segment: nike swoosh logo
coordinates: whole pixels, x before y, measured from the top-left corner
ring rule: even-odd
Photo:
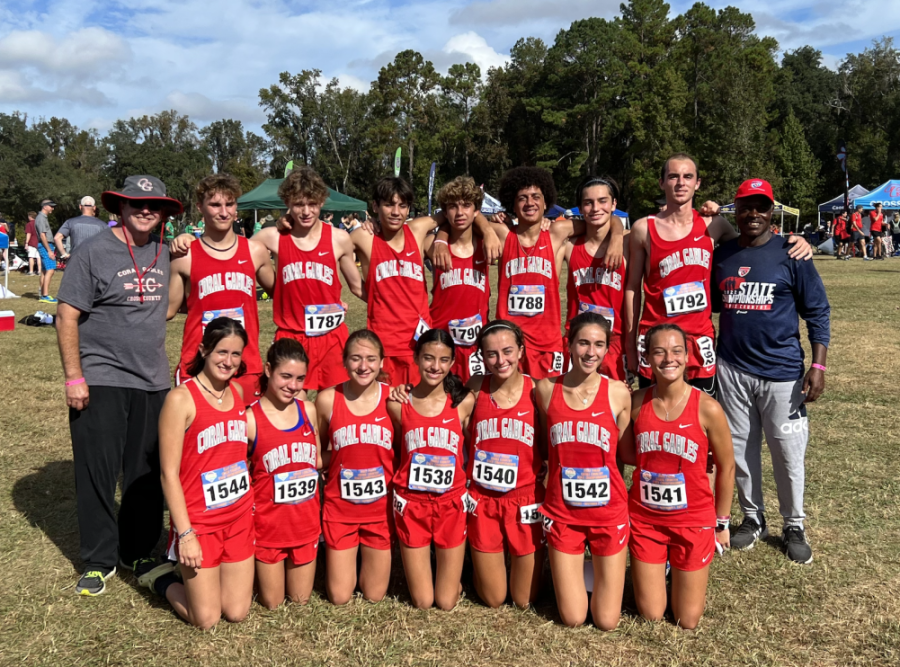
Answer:
[[[238,412],[239,416],[243,416],[245,414],[245,410],[244,412],[243,410]]]
[[[302,436],[305,437],[312,435],[312,431],[304,431],[306,432],[302,433]]]
[[[679,424],[678,427],[681,428],[687,428],[691,426],[692,426],[692,424],[682,425],[684,424]]]
[[[237,264],[238,263],[240,265],[248,262],[250,260],[238,260]]]
[[[474,264],[483,264],[486,262],[483,260],[475,260]]]
[[[626,536],[622,536],[624,537],[619,541],[619,544],[623,544],[626,539],[627,539],[627,534]]]
[[[712,555],[712,553],[711,553],[702,559],[702,563],[706,563],[710,558]]]
[[[529,411],[524,411],[526,412],[517,412],[517,416],[521,417],[529,414]]]
[[[375,418],[374,422],[375,421],[377,423],[387,418],[388,417],[381,417],[379,418]]]
[[[329,254],[328,250],[323,252],[319,252],[318,255],[319,256],[325,256]]]
[[[697,242],[703,239],[705,237],[703,236],[693,237],[694,242]]]
[[[604,414],[605,411],[600,411],[602,412],[595,412],[597,413],[592,412],[592,417],[596,417],[601,415]]]
[[[411,252],[407,252],[406,255],[407,257],[411,256],[415,254],[415,251],[409,251]]]
[[[541,246],[537,249],[541,250],[545,249],[547,246],[545,245],[543,246]]]
[[[455,420],[452,418],[444,420],[442,420],[442,422],[443,424],[447,424],[452,422]]]

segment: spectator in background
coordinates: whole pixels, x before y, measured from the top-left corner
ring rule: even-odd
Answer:
[[[25,226],[26,240],[26,251],[29,262],[28,276],[36,276],[41,274],[41,261],[38,249],[38,236],[35,227],[35,222],[36,212],[30,211],[28,214],[28,221]]]
[[[113,228],[111,227],[116,227],[119,223],[118,217],[114,214],[109,214],[108,219],[108,227]]]
[[[880,260],[885,259],[882,246],[883,228],[884,217],[882,211],[882,202],[876,202],[874,210],[869,212],[869,224],[873,247],[873,259]]]
[[[57,299],[49,295],[49,289],[52,276],[56,268],[56,256],[52,241],[53,237],[49,222],[48,216],[57,205],[53,200],[47,199],[41,201],[41,209],[35,219],[35,227],[38,243],[38,251],[40,256],[43,274],[41,278],[39,302],[48,303],[57,303]]]
[[[10,233],[9,224],[0,212],[0,233],[5,234],[9,236]],[[8,254],[7,249],[3,249],[2,254],[2,259],[5,264],[8,260]],[[10,247],[12,244],[10,238]]]
[[[848,228],[848,219],[847,212],[845,211],[834,219],[831,231],[833,239],[834,256],[838,259],[849,259],[849,246],[850,236]]]
[[[856,210],[851,216],[851,243],[858,248],[863,259],[868,260],[866,249],[866,241],[862,216],[863,206],[861,204],[856,206]]]
[[[171,241],[175,238],[175,216],[169,216],[166,221],[164,228],[164,239],[167,243]]]
[[[895,212],[889,222],[889,227],[892,240],[895,251],[894,256],[900,255],[900,212]]]
[[[96,217],[97,209],[94,198],[85,195],[80,202],[81,215],[66,220],[57,232],[54,238],[55,245],[62,259],[67,260],[75,249],[94,236],[108,229],[108,225]],[[69,251],[65,252],[64,239],[69,238]]]

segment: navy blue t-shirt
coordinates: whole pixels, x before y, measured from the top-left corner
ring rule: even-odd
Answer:
[[[713,253],[712,307],[714,312],[721,312],[717,353],[719,358],[743,372],[771,381],[796,381],[805,374],[804,355],[800,340],[799,318],[806,320],[809,342],[828,346],[830,339],[830,308],[823,283],[812,261],[792,260],[788,254],[789,244],[784,237],[775,235],[763,246],[742,248],[737,238],[722,244]]]

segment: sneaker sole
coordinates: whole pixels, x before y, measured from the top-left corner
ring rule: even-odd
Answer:
[[[151,584],[160,577],[171,572],[175,571],[175,565],[170,562],[166,562],[157,566],[151,570],[143,574],[137,578],[138,584],[146,588],[151,588]]]
[[[812,555],[811,555],[809,559],[805,561],[798,561],[791,559],[786,553],[786,555],[791,563],[798,565],[807,565],[812,563],[814,559]]]

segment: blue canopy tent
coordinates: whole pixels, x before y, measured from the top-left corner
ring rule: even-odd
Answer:
[[[834,198],[818,205],[818,215],[817,226],[821,226],[821,213],[828,213],[836,215],[842,212],[844,207],[844,195],[842,194]],[[851,203],[855,198],[865,196],[869,191],[858,184],[849,189],[848,195]]]
[[[852,204],[854,206],[862,205],[867,209],[873,209],[876,202],[881,202],[883,209],[890,210],[900,210],[900,180],[891,180],[872,190],[865,195],[853,199]]]

